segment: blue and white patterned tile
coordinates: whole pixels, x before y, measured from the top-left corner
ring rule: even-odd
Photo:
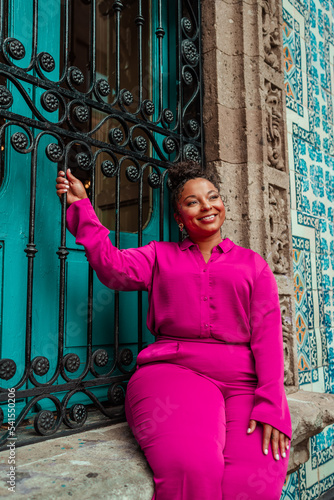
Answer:
[[[317,337],[317,332],[314,330],[309,330],[309,346],[310,352],[309,354],[311,366],[313,370],[317,370],[319,367],[319,358],[318,354]],[[313,382],[319,380],[319,375],[317,372],[317,375],[316,380],[313,372]]]
[[[300,499],[307,500],[312,500],[318,498],[319,494],[319,485],[317,475],[317,469],[312,469],[312,461],[310,460],[302,465],[298,471],[299,477],[299,493]]]
[[[328,382],[329,392],[334,393],[334,362],[331,361],[331,359],[329,359],[328,368],[328,378],[329,378]],[[332,356],[331,348],[328,349],[329,358],[332,358],[331,354]]]
[[[331,328],[320,328],[321,344],[321,365],[323,366],[328,365],[329,359],[329,355],[328,351],[329,347],[329,339],[333,338],[333,329]],[[323,392],[326,392],[326,388],[325,388]]]
[[[331,477],[332,482],[334,478],[333,467],[334,458],[333,447],[333,426],[328,426],[323,432],[318,435],[321,440],[321,446],[318,452],[317,452],[319,468],[319,478],[320,482],[326,482],[326,478]],[[326,491],[325,489],[322,491]]]
[[[325,392],[331,393],[331,387],[330,372],[329,365],[323,367],[324,378]]]
[[[329,361],[334,363],[334,326],[331,326],[331,327],[324,329],[324,336],[325,336],[328,349],[328,359],[327,362],[329,362]],[[331,350],[330,352],[329,350],[330,348]]]
[[[310,257],[312,269],[312,282],[313,300],[314,324],[314,328],[317,330],[321,329],[320,328],[320,320],[321,322],[319,304],[318,291],[316,287],[315,268],[315,254],[311,252]]]
[[[334,392],[334,240],[334,136],[333,132],[334,114],[334,90],[333,86],[334,66],[334,0],[283,0],[283,6],[287,12],[287,37],[284,43],[288,46],[287,54],[289,58],[287,80],[292,77],[292,94],[287,96],[287,120],[291,199],[291,215],[294,253],[295,294],[299,380],[303,389],[321,392]],[[327,434],[332,440],[333,430],[327,429],[315,439],[310,460],[298,472],[298,499],[314,499],[333,486],[334,460],[331,447],[327,443]],[[296,79],[297,69],[301,70],[302,78]],[[290,489],[286,486],[286,499]]]
[[[301,389],[306,390],[312,391],[312,371],[310,370],[303,371],[299,370],[298,373],[298,379],[299,385]]]
[[[324,316],[323,320],[322,325],[325,329],[326,330],[331,328],[333,324],[333,290],[331,289],[324,289],[323,291],[324,303]]]
[[[284,484],[283,491],[281,496],[281,500],[298,500],[299,498],[298,478],[298,474],[299,473],[295,472],[287,476],[286,480]]]
[[[316,392],[321,393],[325,392],[325,384],[324,379],[323,366],[320,366],[317,371],[318,373],[318,381],[314,382],[313,381],[313,385],[312,390]]]

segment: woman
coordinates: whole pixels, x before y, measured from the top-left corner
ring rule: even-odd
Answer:
[[[153,471],[155,487],[154,500],[279,500],[287,470],[291,421],[283,384],[283,347],[280,308],[276,281],[268,264],[258,253],[235,244],[228,238],[221,238],[221,227],[225,219],[225,208],[219,192],[219,175],[212,167],[204,172],[193,161],[173,165],[169,171],[175,219],[181,231],[186,230],[188,235],[181,243],[153,241],[144,247],[120,251],[111,244],[107,229],[100,223],[88,199],[82,183],[67,170],[67,179],[62,171],[57,178],[57,195],[67,194],[67,226],[78,244],[84,245],[87,257],[102,283],[116,290],[147,290],[149,294],[148,327],[157,340],[139,353],[135,372],[128,383],[125,406],[127,420]]]

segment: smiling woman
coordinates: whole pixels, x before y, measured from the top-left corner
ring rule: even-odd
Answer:
[[[88,260],[102,282],[111,289],[125,291],[148,290],[149,307],[146,324],[156,339],[155,343],[143,349],[137,359],[136,369],[127,386],[125,409],[128,422],[153,471],[155,486],[155,498],[162,500],[202,500],[247,498],[261,500],[279,500],[288,465],[291,420],[283,385],[284,373],[281,316],[277,284],[269,265],[257,252],[237,245],[228,238],[222,239],[220,230],[225,218],[225,208],[219,192],[219,176],[212,167],[204,171],[194,161],[174,164],[168,171],[175,217],[181,231],[186,228],[189,236],[181,242],[152,241],[143,247],[120,250],[111,244],[108,230],[99,221],[81,182],[69,172],[67,180],[62,171],[57,178],[57,195],[67,194],[67,227],[85,249]]]

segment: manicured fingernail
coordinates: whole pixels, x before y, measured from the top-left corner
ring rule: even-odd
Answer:
[[[68,168],[67,171],[71,172],[70,168]]]
[[[279,460],[279,454],[276,454],[275,457],[276,460]]]
[[[251,429],[249,427],[247,430],[247,433],[250,433],[251,431]]]
[[[290,447],[289,445],[289,443],[286,447],[288,451]]]
[[[286,454],[284,451],[282,454],[283,459],[284,458],[286,458]]]
[[[265,449],[264,452],[265,455],[269,454],[268,453],[268,449]]]

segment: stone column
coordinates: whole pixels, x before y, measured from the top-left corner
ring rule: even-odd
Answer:
[[[298,375],[295,323],[292,246],[289,189],[289,176],[285,119],[285,91],[284,86],[281,2],[273,0],[202,0],[203,71],[204,79],[203,101],[204,111],[205,154],[206,164],[215,163],[221,174],[223,195],[226,207],[226,218],[222,232],[236,243],[259,252],[269,264],[276,277],[280,296],[285,353],[285,387],[288,394],[294,394],[289,402],[292,414],[299,410]],[[308,435],[297,432],[301,425],[300,420],[293,418],[295,444],[300,443],[300,435],[306,448],[308,436],[321,431],[325,424],[319,426]],[[307,459],[307,453],[301,454],[295,460],[292,452],[290,471]],[[315,411],[318,417],[321,410],[321,400]]]

